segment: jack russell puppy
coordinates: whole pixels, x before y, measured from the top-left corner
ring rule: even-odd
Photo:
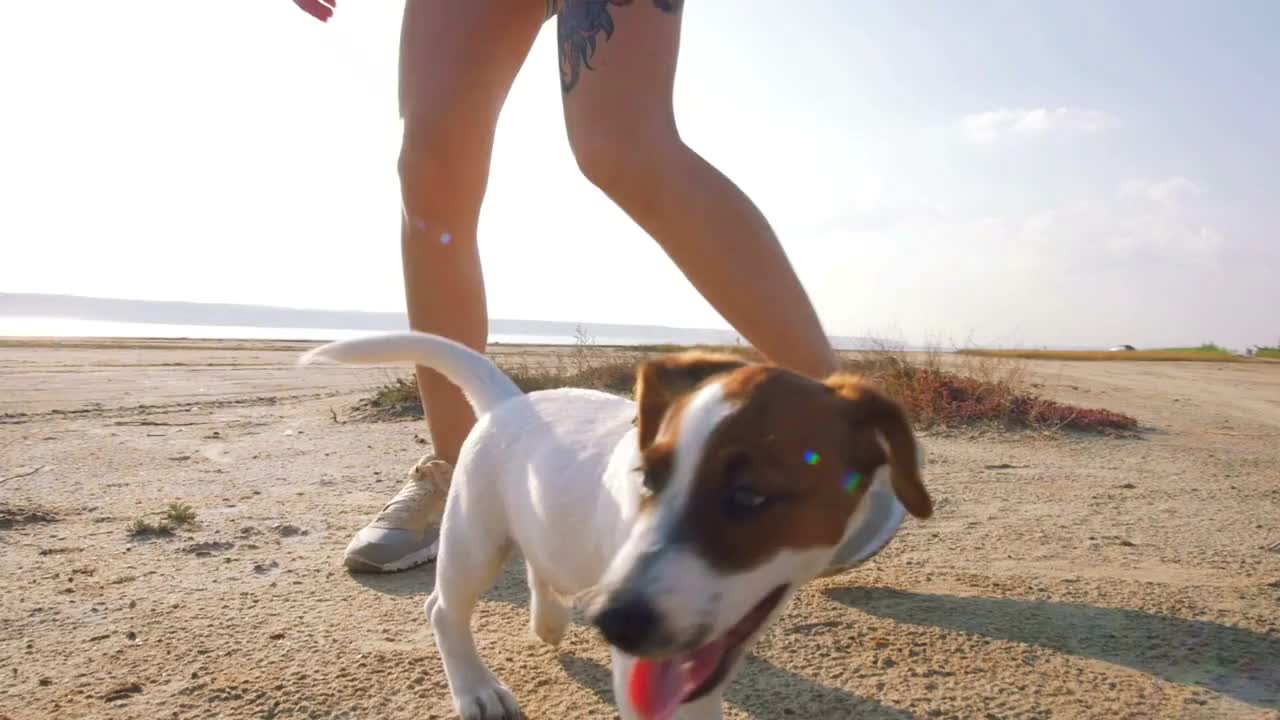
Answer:
[[[469,626],[477,600],[492,586],[511,552],[518,548],[526,562],[533,634],[555,647],[562,641],[576,603],[611,647],[614,700],[625,720],[721,719],[722,693],[755,640],[807,581],[859,563],[886,545],[906,512],[927,519],[934,509],[919,472],[925,458],[899,405],[856,376],[839,373],[818,382],[772,364],[751,363],[734,356],[690,351],[645,362],[638,367],[634,401],[591,389],[561,388],[525,394],[487,357],[447,338],[408,331],[336,342],[308,351],[299,362],[413,363],[437,370],[464,391],[478,418],[456,462],[441,523],[435,586],[425,605],[457,713],[466,720],[523,718],[512,692],[486,667],[475,646]]]

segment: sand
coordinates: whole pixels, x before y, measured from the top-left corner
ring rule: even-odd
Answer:
[[[452,718],[442,666],[420,607],[433,583],[434,565],[391,576],[351,575],[341,567],[341,552],[353,532],[402,484],[407,469],[427,448],[420,422],[339,423],[354,401],[398,369],[292,365],[305,344],[256,342],[34,342],[0,343],[0,718]],[[1136,438],[958,433],[926,436],[932,460],[926,480],[938,503],[935,519],[908,524],[883,553],[864,567],[807,585],[755,649],[744,672],[726,693],[727,718],[1279,718],[1280,707],[1280,365],[1035,362],[1027,367],[1048,397],[1131,413],[1147,428]],[[483,656],[514,691],[531,718],[613,718],[606,649],[588,628],[576,624],[558,652],[530,635],[522,566],[515,561],[479,607],[475,633]],[[137,517],[156,519],[171,500],[189,503],[198,522],[168,539],[131,539],[126,528]]]

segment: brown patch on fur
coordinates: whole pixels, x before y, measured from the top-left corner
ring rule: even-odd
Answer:
[[[922,520],[932,516],[932,502],[919,474],[915,437],[904,409],[896,401],[871,386],[860,376],[838,373],[827,379],[826,385],[847,401],[848,421],[855,431],[869,429],[879,433],[888,445],[892,484],[895,494],[908,512]]]
[[[904,413],[896,403],[859,379],[839,374],[824,384],[773,365],[755,365],[734,371],[722,380],[727,397],[738,402],[739,407],[712,435],[693,481],[689,502],[675,539],[693,544],[715,568],[739,571],[759,565],[780,549],[804,549],[837,545],[876,470],[889,462],[893,473],[895,492],[913,515],[927,518],[932,506],[917,473],[914,439]],[[735,487],[767,497],[766,506],[753,510],[732,503]],[[846,479],[852,471],[863,477],[855,491],[846,491]],[[815,464],[807,461],[810,453],[818,453]],[[888,452],[877,435],[885,436]]]
[[[655,440],[665,419],[671,415],[671,426],[666,432],[673,438],[678,427],[678,401],[687,396],[703,382],[716,375],[744,367],[746,362],[733,355],[692,351],[686,351],[643,363],[638,371],[635,395],[638,408],[639,445],[642,450],[649,447]]]
[[[674,465],[674,457],[675,445],[668,438],[653,443],[642,451],[642,457],[643,485],[649,492],[640,498],[640,508],[642,512],[652,507],[658,495],[667,485]]]

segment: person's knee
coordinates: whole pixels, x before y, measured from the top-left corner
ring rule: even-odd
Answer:
[[[677,135],[672,131],[597,128],[570,134],[570,146],[579,169],[590,182],[616,201],[625,203],[632,196],[651,188],[651,183],[660,181],[674,154],[681,152],[683,147]]]
[[[406,211],[413,215],[419,215],[445,212],[451,214],[465,207],[478,206],[484,190],[485,174],[485,159],[474,149],[478,143],[468,137],[466,128],[454,128],[438,123],[406,120],[397,166],[402,198]]]

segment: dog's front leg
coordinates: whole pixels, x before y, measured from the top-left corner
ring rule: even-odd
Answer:
[[[723,720],[723,701],[721,689],[717,688],[695,701],[681,707],[676,717],[680,720]]]
[[[611,647],[613,693],[621,720],[643,720],[631,704],[628,689],[628,681],[635,662],[633,658]],[[721,688],[717,688],[693,703],[682,706],[676,714],[677,720],[723,720],[723,701]]]

